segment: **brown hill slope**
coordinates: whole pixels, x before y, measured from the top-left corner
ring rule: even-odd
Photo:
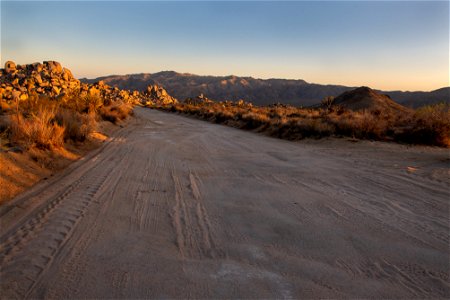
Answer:
[[[368,109],[372,110],[377,109],[381,111],[406,111],[407,108],[399,104],[394,101],[388,96],[377,92],[368,87],[360,87],[350,91],[345,92],[334,99],[333,105],[340,106],[353,110],[359,110]]]

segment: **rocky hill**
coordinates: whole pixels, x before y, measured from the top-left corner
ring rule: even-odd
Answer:
[[[327,96],[337,96],[344,92],[354,89],[356,87],[351,87],[336,85],[322,85],[309,83],[303,80],[271,79],[266,80],[249,77],[225,76],[201,76],[185,73],[178,73],[171,70],[152,74],[115,75],[90,79],[81,79],[82,82],[92,83],[101,80],[110,85],[125,89],[144,91],[149,84],[157,84],[167,89],[168,93],[181,100],[203,94],[217,101],[234,100],[244,99],[258,105],[266,105],[279,102],[280,103],[307,106],[318,104]],[[383,92],[399,103],[411,107],[415,107],[445,101],[449,99],[450,88],[445,88],[430,92],[403,92],[399,91]]]
[[[334,99],[333,105],[338,106],[357,111],[365,109],[378,110],[385,112],[390,111],[406,111],[407,108],[399,104],[394,101],[388,96],[377,92],[368,87],[361,87],[359,88],[345,92]]]

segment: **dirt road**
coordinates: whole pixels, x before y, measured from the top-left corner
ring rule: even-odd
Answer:
[[[341,298],[370,297],[411,298],[449,297],[449,154],[448,150],[425,147],[409,147],[393,144],[331,140],[289,142],[167,113],[137,107],[137,117],[100,150],[74,165],[60,176],[41,183],[0,211],[2,220],[0,253],[1,271],[1,298],[287,298],[326,297]]]

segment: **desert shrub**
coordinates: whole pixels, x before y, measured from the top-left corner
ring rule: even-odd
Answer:
[[[426,144],[450,147],[450,105],[447,103],[442,103],[438,104],[423,107],[417,110],[409,121],[409,123],[402,121],[405,125],[403,130],[396,135],[396,138],[401,141],[404,141],[409,143]]]
[[[30,116],[44,110],[51,110],[56,111],[59,106],[57,102],[49,98],[44,96],[40,96],[36,94],[32,94],[27,100],[23,101],[19,101],[18,107],[13,110],[14,113],[20,113],[26,117]]]
[[[5,101],[1,99],[0,100],[0,115],[3,114],[4,114],[10,111],[11,109],[12,111],[12,106],[10,105]]]
[[[10,126],[11,128],[11,123],[10,119],[6,116],[0,116],[0,135],[1,135],[5,134],[6,135],[9,130]]]
[[[103,119],[111,122],[115,124],[119,122],[121,120],[123,120],[132,113],[133,108],[130,104],[120,102],[122,103],[116,103],[110,106],[105,106],[100,109],[100,114]]]
[[[382,113],[382,112],[376,110],[372,111],[355,111],[345,110],[343,111],[332,111],[322,116],[324,120],[335,128],[335,134],[345,136],[350,136],[358,138],[366,138],[370,139],[383,140],[388,138],[390,133],[394,127],[395,123],[398,118],[397,114]]]
[[[329,97],[325,97],[321,102],[321,105],[324,109],[331,110],[333,105],[334,105],[334,100],[336,99],[332,96],[327,96]]]
[[[92,111],[86,114],[82,114],[78,112],[72,110],[61,108],[57,113],[55,117],[59,125],[63,126],[65,128],[64,137],[65,140],[82,141],[86,140],[90,134],[95,130],[97,125],[95,117],[96,117],[95,113]]]
[[[426,144],[444,146],[450,146],[450,115],[448,103],[425,107],[416,111],[411,110],[401,111],[392,111],[377,109],[358,111],[354,111],[338,106],[332,105],[332,99],[326,99],[323,108],[299,108],[291,106],[245,107],[229,104],[213,103],[203,106],[188,104],[177,104],[167,108],[162,108],[169,111],[192,115],[198,118],[235,127],[246,129],[255,129],[266,134],[286,139],[301,139],[307,137],[346,136],[364,139],[385,140],[393,140],[410,143]]]
[[[248,112],[242,115],[242,120],[244,121],[245,127],[251,129],[256,128],[269,122],[269,117],[265,114],[261,112]]]
[[[301,134],[300,138],[309,137],[323,137],[332,135],[336,129],[332,125],[319,118],[305,118],[294,121],[293,127],[297,127],[300,134]]]
[[[232,112],[225,110],[220,110],[216,115],[214,121],[217,123],[223,123],[231,119],[233,119],[234,115]]]
[[[32,112],[30,117],[26,118],[21,113],[10,117],[11,125],[11,129],[10,138],[11,142],[18,144],[27,149],[28,149],[34,146],[44,149],[49,149],[53,147],[59,147],[63,146],[64,140],[64,128],[55,122],[56,106],[41,106],[34,112]]]
[[[86,104],[88,111],[88,112],[95,111],[93,112],[97,112],[102,108],[100,107],[108,105],[112,104],[108,101],[106,103],[105,100],[101,97],[97,95],[87,95],[83,97]]]

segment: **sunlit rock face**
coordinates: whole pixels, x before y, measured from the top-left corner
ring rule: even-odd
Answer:
[[[74,93],[79,96],[102,97],[104,101],[122,101],[135,103],[136,102],[142,101],[140,93],[136,91],[129,91],[110,86],[101,81],[89,84],[81,82],[73,76],[72,72],[67,68],[63,67],[59,62],[53,61],[45,61],[42,63],[37,63],[22,65],[18,65],[12,61],[6,61],[4,69],[0,69],[0,99],[7,101],[27,100],[31,95],[53,98],[61,98],[69,94]]]
[[[81,85],[80,81],[73,77],[72,72],[66,68],[63,68],[60,63],[53,61],[45,61],[42,63],[36,63],[24,65],[17,65],[11,61],[6,61],[4,69],[0,69],[0,97],[6,100],[27,99],[31,94],[46,95],[50,97],[55,97],[66,94],[69,90],[79,88]]]
[[[151,104],[158,105],[168,105],[178,103],[176,99],[169,95],[165,89],[157,85],[148,85],[146,91],[144,91],[143,95],[143,99]]]

